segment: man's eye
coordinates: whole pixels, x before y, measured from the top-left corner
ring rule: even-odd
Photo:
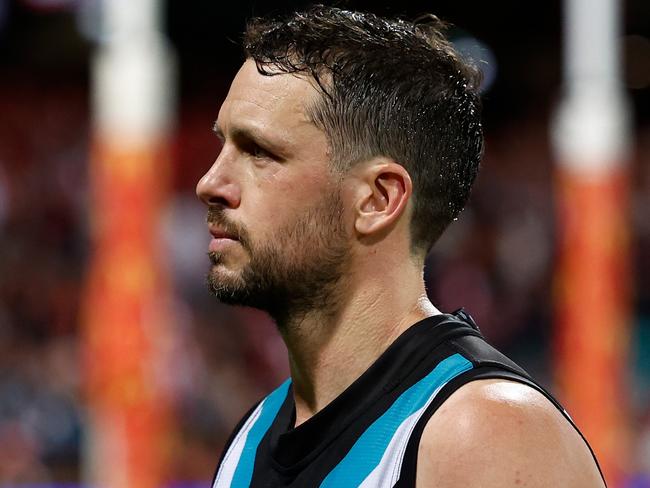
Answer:
[[[272,159],[272,155],[267,151],[260,147],[256,145],[254,145],[250,147],[248,152],[255,158],[258,159]]]

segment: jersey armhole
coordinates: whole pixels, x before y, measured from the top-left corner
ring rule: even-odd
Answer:
[[[417,462],[420,441],[424,430],[430,419],[440,406],[457,390],[462,386],[470,382],[486,379],[502,379],[516,382],[530,386],[546,397],[562,414],[580,436],[589,450],[606,488],[607,484],[600,466],[592,448],[587,440],[566,411],[556,399],[540,385],[516,372],[510,371],[502,367],[488,366],[479,366],[460,375],[445,385],[425,411],[412,432],[406,448],[400,473],[400,477],[394,488],[414,488],[416,484]]]

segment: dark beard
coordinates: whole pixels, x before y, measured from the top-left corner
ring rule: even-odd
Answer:
[[[251,258],[236,281],[219,281],[215,273],[210,273],[207,278],[208,288],[221,301],[228,304],[247,306],[267,311],[280,327],[316,309],[327,312],[335,307],[338,300],[339,284],[349,258],[348,240],[342,218],[342,203],[337,191],[331,196],[327,196],[320,204],[309,210],[294,223],[277,231],[275,241],[258,246],[253,244],[244,229],[238,229],[238,235],[245,237],[242,245]],[[219,265],[221,257],[218,253],[210,252],[209,257],[214,265]],[[223,213],[215,211],[212,221],[223,224]]]

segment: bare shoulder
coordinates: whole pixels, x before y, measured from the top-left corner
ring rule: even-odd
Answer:
[[[424,429],[418,452],[417,487],[455,488],[460,486],[549,488],[561,486],[568,488],[592,488],[604,486],[590,451],[581,437],[551,402],[541,393],[527,385],[505,380],[480,380],[466,384],[453,394],[431,418]]]

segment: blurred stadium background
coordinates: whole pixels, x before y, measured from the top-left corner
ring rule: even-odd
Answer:
[[[101,26],[101,0],[0,0],[0,429],[0,486],[207,486],[229,430],[251,404],[288,375],[284,347],[271,322],[257,311],[224,307],[209,297],[202,280],[207,268],[204,210],[193,194],[195,184],[220,149],[210,129],[242,56],[237,41],[248,16],[303,7],[307,2],[168,2],[161,14],[163,34],[169,42],[170,78],[147,89],[168,97],[168,116],[146,154],[114,150],[97,128],[111,125],[93,111],[93,69],[99,49],[111,42],[111,33]],[[486,147],[482,170],[468,208],[435,248],[427,264],[426,275],[432,300],[446,311],[465,306],[490,340],[563,398],[571,396],[558,387],[558,323],[554,318],[560,243],[556,158],[549,131],[562,94],[562,15],[560,1],[500,2],[408,1],[349,1],[343,6],[411,17],[430,11],[455,25],[450,33],[460,50],[482,62]],[[650,2],[631,0],[624,5],[621,44],[625,93],[630,105],[629,198],[629,255],[619,248],[629,267],[629,320],[625,318],[623,372],[613,404],[620,404],[626,433],[618,445],[626,454],[613,487],[650,487],[650,89]],[[146,275],[150,296],[122,315],[118,310],[130,291],[141,290]],[[136,243],[125,260],[110,253],[117,235]],[[117,276],[119,293],[106,293],[101,277],[107,267]],[[127,179],[108,177],[102,162],[114,158]],[[115,412],[133,414],[135,423],[117,428]],[[120,472],[135,464],[151,471],[138,476]],[[584,376],[587,386],[598,379]]]

